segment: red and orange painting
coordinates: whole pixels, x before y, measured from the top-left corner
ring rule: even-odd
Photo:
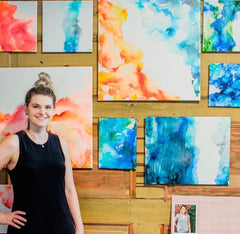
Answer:
[[[37,1],[0,1],[0,52],[36,52],[37,48]]]
[[[0,141],[9,134],[11,134],[24,129],[27,127],[27,117],[24,112],[24,102],[25,94],[33,85],[38,78],[38,74],[41,72],[45,72],[49,74],[52,79],[57,99],[54,116],[48,127],[49,131],[63,137],[69,142],[70,154],[73,168],[92,168],[92,67],[45,67],[43,68],[0,68],[0,91],[1,95],[0,104]]]

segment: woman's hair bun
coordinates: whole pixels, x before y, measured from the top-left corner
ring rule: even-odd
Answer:
[[[34,87],[37,87],[41,85],[49,88],[53,89],[53,85],[50,77],[47,73],[43,72],[42,72],[38,74],[39,79],[34,83]]]

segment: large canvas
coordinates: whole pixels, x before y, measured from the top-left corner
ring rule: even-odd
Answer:
[[[37,48],[37,1],[0,1],[0,52],[36,52]]]
[[[136,119],[122,118],[100,118],[99,121],[99,168],[118,169],[136,169]]]
[[[58,100],[57,101],[54,115],[48,130],[64,137],[69,143],[71,160],[73,168],[92,168],[92,67],[40,67],[38,68],[0,68],[0,91],[1,95],[0,104],[0,136],[5,137],[8,133],[13,133],[26,128],[27,124],[27,119],[24,110],[24,102],[25,94],[33,85],[37,79],[40,72],[47,72],[51,77],[54,85],[54,89]]]
[[[7,213],[11,211],[13,203],[13,198],[14,198],[12,185],[6,185],[2,184],[1,186],[0,184],[0,211],[4,213]],[[7,233],[7,231],[8,225],[0,225],[0,233]]]
[[[146,117],[145,128],[145,184],[187,184],[218,185],[227,185],[229,180],[230,129],[230,117]]]
[[[43,52],[92,52],[93,30],[93,0],[89,1],[43,1],[42,5],[43,9]]]
[[[154,100],[159,101],[200,101],[200,0],[184,1],[173,1],[165,0],[161,1],[105,0],[98,0],[98,75],[98,101],[150,101]]]
[[[240,29],[239,31],[240,23],[240,0],[225,1],[227,0],[204,0],[203,15],[203,51],[210,52],[240,52]]]
[[[213,63],[209,65],[209,106],[218,107],[240,107],[240,64],[227,64],[221,63],[219,64]]]

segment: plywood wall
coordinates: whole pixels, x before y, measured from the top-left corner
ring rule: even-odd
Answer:
[[[97,102],[97,0],[94,0],[94,18],[93,53],[65,54],[50,54],[41,52],[42,40],[42,12],[41,1],[38,1],[38,48],[37,53],[0,53],[0,67],[24,67],[69,66],[93,66],[93,142],[94,160],[93,169],[89,170],[74,170],[74,177],[80,203],[83,220],[86,228],[86,233],[125,233],[146,234],[168,233],[168,226],[170,223],[170,218],[171,196],[176,194],[183,195],[213,195],[236,196],[240,195],[240,108],[212,108],[208,107],[208,67],[210,63],[236,63],[240,62],[240,53],[219,53],[215,54],[207,53],[201,54],[201,101],[196,103],[192,102]],[[232,120],[231,135],[231,153],[230,186],[148,186],[144,185],[144,120],[146,116],[230,116]],[[97,162],[98,158],[98,119],[104,117],[137,118],[137,169],[131,171],[103,170],[99,170]],[[1,182],[5,181],[3,171],[1,175]]]

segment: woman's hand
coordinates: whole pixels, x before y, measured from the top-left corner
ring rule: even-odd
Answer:
[[[1,213],[0,211],[0,224],[6,225],[10,225],[18,229],[19,229],[26,224],[24,223],[28,221],[23,217],[22,216],[26,214],[25,212],[16,210],[18,211],[16,211],[7,213]]]

